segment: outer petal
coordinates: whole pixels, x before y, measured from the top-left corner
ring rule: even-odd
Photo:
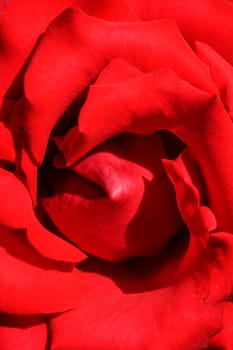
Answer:
[[[124,131],[147,134],[162,129],[167,129],[175,133],[187,144],[203,173],[210,206],[216,215],[220,230],[233,231],[232,220],[233,197],[232,186],[232,180],[233,166],[231,160],[233,156],[232,142],[233,136],[233,126],[230,118],[219,98],[197,89],[185,82],[170,71],[164,70],[157,70],[140,76],[120,84],[101,86],[95,85],[91,88],[85,105],[80,113],[78,126],[70,130],[60,147],[65,156],[68,166],[74,163],[99,143],[116,134]]]
[[[180,350],[200,350],[207,347],[212,336],[220,330],[225,297],[232,291],[232,282],[231,278],[232,268],[231,258],[232,250],[232,238],[227,235],[210,237],[210,245],[205,255],[209,257],[204,262],[201,258],[200,266],[196,266],[197,270],[186,279],[174,286],[156,290],[151,292],[135,294],[123,294],[117,298],[107,297],[103,303],[99,300],[92,298],[90,302],[73,311],[56,316],[51,319],[52,339],[52,350],[59,350],[83,348],[81,349],[123,349],[154,349],[163,350],[167,349]],[[217,259],[219,265],[213,267],[213,259]]]
[[[101,146],[81,162],[71,168],[77,175],[67,172],[58,171],[53,174],[47,174],[45,182],[49,182],[53,194],[42,198],[42,202],[53,221],[60,231],[84,250],[106,259],[115,260],[130,256],[158,254],[167,242],[177,231],[181,224],[180,216],[177,211],[173,189],[170,184],[161,163],[161,158],[166,156],[160,138],[157,134],[146,136],[124,134],[112,139]],[[142,75],[135,67],[120,59],[112,61],[102,72],[95,83],[99,86],[110,81],[115,83],[127,80],[132,77]],[[148,156],[151,152],[155,153],[153,157]],[[56,138],[59,146],[61,138]],[[148,234],[145,240],[145,230]]]
[[[145,74],[138,75],[137,77],[121,83],[122,84],[93,85],[90,89],[87,100],[79,115],[78,126],[70,130],[60,147],[65,156],[66,164],[71,165],[100,143],[113,136],[121,132],[131,132],[143,134],[149,134],[161,129],[169,129],[176,132],[179,130],[179,134],[185,141],[188,136],[185,132],[187,128],[191,129],[192,124],[197,125],[193,132],[199,127],[196,115],[210,103],[212,95],[201,90],[198,90],[181,79],[172,71],[165,69],[161,69]]]
[[[31,350],[46,350],[48,337],[47,330],[47,325],[44,317],[38,316],[15,316],[4,314],[0,314],[0,344],[1,350],[16,350],[16,346],[18,349]]]
[[[215,89],[205,66],[194,54],[183,39],[173,22],[167,21],[147,23],[115,23],[107,22],[86,16],[79,10],[71,10],[66,11],[53,22],[43,37],[31,61],[30,66],[25,76],[25,93],[27,100],[25,105],[24,126],[30,150],[34,160],[40,163],[44,154],[50,132],[59,118],[75,98],[97,77],[109,60],[116,58],[123,58],[145,71],[151,70],[165,65],[173,68],[184,78],[190,81],[195,85],[211,92]]]
[[[233,64],[233,56],[231,44],[233,36],[233,24],[232,20],[233,12],[233,5],[231,1],[213,0],[191,0],[184,2],[181,0],[172,1],[168,0],[152,1],[154,0],[129,0],[138,15],[144,20],[151,20],[165,18],[173,18],[178,25],[182,33],[189,42],[194,45],[194,41],[203,41],[211,46],[232,64]]]
[[[20,69],[24,70],[23,66],[36,43],[39,37],[44,31],[52,19],[54,18],[66,8],[71,6],[77,1],[59,0],[52,4],[48,0],[43,0],[36,4],[26,0],[18,0],[10,1],[0,0],[0,22],[1,42],[0,69],[1,73],[0,94],[0,102],[5,92],[10,97],[15,98],[19,98],[23,92],[22,89],[22,70],[19,74]],[[12,85],[13,81],[16,77],[16,82]]]
[[[4,312],[10,313],[27,314],[58,312],[70,309],[78,305],[81,301],[80,297],[87,292],[86,284],[83,281],[82,275],[77,275],[77,271],[68,264],[56,262],[43,257],[30,246],[24,234],[16,230],[11,230],[1,227],[0,230],[0,258],[1,262],[0,269],[0,279],[1,283],[0,296],[0,309]]]
[[[233,241],[231,235],[219,233],[210,236],[208,232],[214,229],[216,224],[212,213],[200,206],[197,192],[191,181],[181,158],[176,161],[165,161],[165,167],[176,189],[178,203],[183,216],[190,230],[191,239],[188,251],[183,257],[188,274],[180,274],[179,278],[173,279],[177,271],[175,258],[165,259],[168,266],[162,266],[161,271],[153,265],[147,279],[140,264],[133,262],[127,276],[127,264],[120,273],[108,274],[109,278],[113,279],[121,289],[119,294],[114,293],[112,283],[106,284],[101,274],[101,264],[97,277],[96,286],[104,283],[105,298],[103,303],[99,297],[98,289],[94,290],[90,300],[77,309],[51,318],[52,340],[52,350],[59,350],[82,348],[83,349],[125,349],[153,349],[164,350],[168,349],[181,350],[201,350],[207,347],[213,335],[221,330],[224,307],[225,302],[233,290],[233,282],[232,277],[233,267],[232,263]],[[145,288],[150,286],[151,290],[144,293],[138,289],[137,285]],[[167,284],[161,285],[162,277],[167,280]],[[92,279],[92,274],[86,271],[86,277]],[[178,270],[182,265],[182,259],[178,263]],[[184,197],[187,207],[183,202]],[[184,330],[183,326],[184,322],[186,326]],[[157,273],[153,273],[154,268]]]
[[[43,255],[49,258],[62,261],[67,261],[72,263],[76,263],[83,260],[85,258],[85,254],[78,249],[46,230],[39,222],[36,218],[32,208],[31,199],[26,189],[19,179],[17,179],[16,176],[0,168],[0,204],[1,208],[0,215],[0,224],[15,229],[26,229],[28,238],[33,247],[39,251]]]

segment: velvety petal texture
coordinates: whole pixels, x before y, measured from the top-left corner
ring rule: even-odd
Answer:
[[[216,235],[210,239],[207,260],[202,258],[198,269],[180,283],[176,283],[173,287],[164,288],[156,291],[138,294],[125,295],[115,298],[106,298],[103,303],[91,301],[76,310],[63,314],[52,319],[52,349],[74,349],[78,348],[87,349],[94,343],[96,349],[122,349],[122,345],[127,349],[135,349],[150,348],[164,349],[168,347],[172,349],[202,349],[207,347],[212,336],[221,329],[224,301],[226,297],[233,287],[229,277],[232,273],[232,267],[229,261],[221,260],[227,251],[230,257],[232,253],[232,243],[227,234]],[[214,270],[212,263],[213,259],[219,262]],[[228,272],[223,277],[222,270],[224,263],[224,270]],[[186,328],[182,328],[185,322]]]
[[[176,205],[175,194],[163,168],[161,161],[166,155],[158,135],[145,136],[125,134],[108,142],[68,171],[61,169],[47,175],[47,181],[51,187],[52,195],[41,199],[43,205],[53,221],[60,231],[85,251],[103,258],[114,261],[127,257],[134,256],[154,255],[158,254],[166,243],[182,227],[182,221]],[[150,157],[150,149],[154,149],[154,158]]]
[[[22,231],[16,230],[11,230],[1,227],[0,230],[0,256],[1,260],[0,275],[1,282],[0,297],[0,306],[1,310],[8,313],[27,314],[44,313],[62,311],[70,309],[77,305],[78,301],[78,295],[85,286],[81,277],[76,276],[76,270],[68,264],[55,262],[44,258],[31,247]]]
[[[152,70],[162,66],[170,67],[197,86],[213,92],[214,86],[205,67],[184,41],[174,23],[170,21],[166,21],[146,23],[113,23],[95,19],[86,15],[80,10],[68,9],[54,20],[40,42],[27,70],[24,81],[25,96],[26,96],[24,111],[24,126],[30,149],[35,161],[40,162],[44,154],[49,134],[58,119],[69,105],[98,75],[108,61],[118,57],[131,62],[144,71]],[[146,35],[148,40],[143,40]],[[56,60],[57,66],[53,67]],[[88,32],[83,28],[89,28]],[[49,50],[50,56],[46,55]],[[156,47],[154,41],[158,42]]]
[[[178,25],[185,38],[192,44],[196,41],[201,41],[210,45],[215,49],[233,65],[233,56],[231,44],[233,29],[232,17],[233,15],[233,6],[232,1],[212,0],[190,0],[185,3],[185,7],[182,0],[172,1],[168,0],[162,1],[157,1],[149,0],[145,1],[141,0],[128,0],[137,14],[144,20],[152,20],[164,18],[173,18]],[[192,24],[190,26],[190,19]]]
[[[0,96],[0,100],[6,94],[11,98],[16,99],[20,97],[22,93],[22,79],[27,65],[28,57],[36,44],[40,36],[45,30],[49,23],[66,8],[70,6],[75,5],[76,1],[62,0],[56,1],[56,4],[52,4],[46,0],[41,1],[37,4],[23,0],[7,1],[1,0],[0,5],[1,44],[0,69],[1,73]],[[15,79],[18,80],[12,84]]]
[[[48,333],[46,319],[40,316],[19,316],[4,314],[0,314],[0,342],[2,350],[12,350],[16,349],[16,345],[20,349],[31,350],[32,348],[36,350],[46,350],[48,343]]]
[[[33,211],[30,196],[23,184],[12,174],[0,168],[0,185],[1,189],[0,200],[1,206],[0,219],[1,225],[14,229],[27,229],[27,237],[30,243],[44,256],[55,260],[66,261],[76,263],[81,261],[86,257],[83,253],[69,244],[45,229],[37,220]],[[12,213],[14,213],[14,217],[12,219]]]
[[[233,188],[232,184],[233,164],[233,49],[233,2],[228,0],[114,0],[65,0],[32,2],[25,0],[0,0],[0,349],[71,350],[233,350],[233,344]]]

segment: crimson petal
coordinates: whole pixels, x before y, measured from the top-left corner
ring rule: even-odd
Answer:
[[[41,162],[45,151],[49,135],[56,122],[70,104],[98,75],[109,61],[115,58],[123,58],[144,71],[149,71],[162,66],[170,67],[183,77],[195,85],[209,91],[215,91],[215,87],[209,76],[208,70],[187,45],[173,22],[169,21],[162,21],[147,23],[138,22],[132,23],[113,23],[87,16],[81,11],[77,9],[69,9],[55,19],[45,33],[35,52],[25,76],[24,86],[27,103],[25,104],[24,127],[34,161]]]
[[[213,338],[210,344],[212,346],[211,347],[219,349],[230,350],[232,349],[232,344],[233,324],[233,306],[232,301],[228,301],[230,302],[226,303],[223,318],[223,326],[221,332],[217,333]]]
[[[185,142],[190,140],[190,135],[187,131],[193,127],[193,134],[199,126],[199,121],[196,116],[204,108],[210,103],[213,97],[208,93],[194,87],[181,79],[172,71],[165,69],[161,69],[145,74],[141,74],[132,79],[117,84],[101,85],[93,85],[91,86],[87,100],[80,113],[77,127],[72,128],[65,138],[60,148],[64,155],[68,166],[72,165],[89,151],[100,143],[113,136],[121,132],[133,132],[143,134],[149,134],[161,129],[169,129],[176,132]],[[195,124],[198,124],[194,130]]]
[[[212,48],[205,43],[197,42],[195,46],[195,50],[197,54],[208,66],[210,70],[211,75],[215,83],[219,90],[221,98],[228,111],[231,118],[233,121],[233,67],[222,57]]]
[[[0,215],[0,219],[1,225],[15,229],[27,229],[27,236],[32,246],[45,256],[52,259],[74,263],[82,261],[86,256],[77,248],[46,230],[37,220],[33,211],[31,199],[26,189],[19,179],[17,179],[15,175],[8,172],[0,168],[0,204],[1,208]]]
[[[74,310],[51,318],[52,344],[52,350],[74,349],[79,348],[86,349],[90,348],[95,349],[132,349],[155,348],[159,350],[169,349],[180,350],[200,350],[207,347],[212,336],[221,329],[221,324],[225,300],[232,291],[232,261],[231,257],[233,247],[232,236],[225,234],[217,234],[211,237],[206,255],[202,256],[194,272],[185,279],[175,285],[145,293],[133,294],[122,294],[117,297],[107,296],[104,301],[93,297],[89,302]],[[213,266],[213,259],[219,263]],[[185,331],[182,325],[186,324]]]
[[[41,316],[19,316],[3,314],[0,314],[0,342],[1,350],[15,350],[17,345],[17,349],[30,350],[46,350],[47,348],[48,333],[47,326],[45,319]]]
[[[13,162],[15,162],[16,157],[16,153],[14,145],[14,140],[12,135],[12,131],[10,130],[10,126],[6,126],[8,125],[0,122],[0,137],[1,141],[0,146],[0,159],[4,159]]]
[[[136,14],[129,5],[127,1],[125,0],[115,0],[114,2],[107,0],[92,0],[91,2],[88,0],[77,0],[78,6],[84,11],[88,14],[97,17],[107,20],[116,21],[133,21],[138,20],[138,16]]]
[[[176,22],[185,38],[194,46],[195,41],[200,41],[208,44],[233,64],[233,56],[231,43],[233,36],[233,24],[232,20],[233,12],[233,5],[231,1],[213,0],[190,0],[184,4],[182,1],[158,0],[160,1],[148,0],[128,0],[137,14],[144,20],[152,20],[164,18],[173,18]],[[208,15],[208,21],[206,20]]]
[[[18,82],[11,88],[12,83],[24,64],[40,35],[44,32],[50,21],[54,18],[66,8],[78,3],[77,1],[67,0],[58,0],[52,4],[46,0],[42,0],[36,4],[26,0],[20,0],[10,1],[0,0],[0,22],[1,42],[0,69],[1,73],[0,96],[0,105],[3,96],[7,93],[9,98],[18,99],[22,93],[22,84]],[[22,81],[22,73],[20,78]]]
[[[69,264],[61,262],[57,262],[43,257],[32,248],[28,242],[23,232],[17,232],[20,230],[12,230],[0,227],[0,278],[1,282],[0,295],[0,308],[3,312],[19,314],[30,314],[53,313],[68,310],[80,304],[83,293],[85,295],[87,291],[86,285],[83,281],[82,275],[78,274],[76,270]]]

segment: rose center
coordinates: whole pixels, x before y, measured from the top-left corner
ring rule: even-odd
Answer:
[[[127,134],[122,134],[107,141],[98,147],[69,170],[54,169],[46,174],[46,180],[50,188],[50,194],[41,196],[41,203],[60,232],[84,251],[110,261],[118,261],[128,257],[153,255],[159,254],[166,244],[176,233],[183,224],[176,203],[174,190],[163,168],[161,159],[167,157],[158,133],[147,136]]]

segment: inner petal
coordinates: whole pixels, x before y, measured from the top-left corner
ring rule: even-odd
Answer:
[[[176,233],[183,224],[176,203],[175,192],[163,168],[161,159],[166,157],[159,134],[145,135],[122,134],[105,142],[69,170],[61,170],[55,169],[51,172],[46,174],[46,180],[50,188],[50,195],[44,195],[41,199],[42,204],[59,230],[69,239],[85,251],[89,253],[110,261],[118,261],[128,257],[137,256],[145,256],[159,254],[166,244]]]

